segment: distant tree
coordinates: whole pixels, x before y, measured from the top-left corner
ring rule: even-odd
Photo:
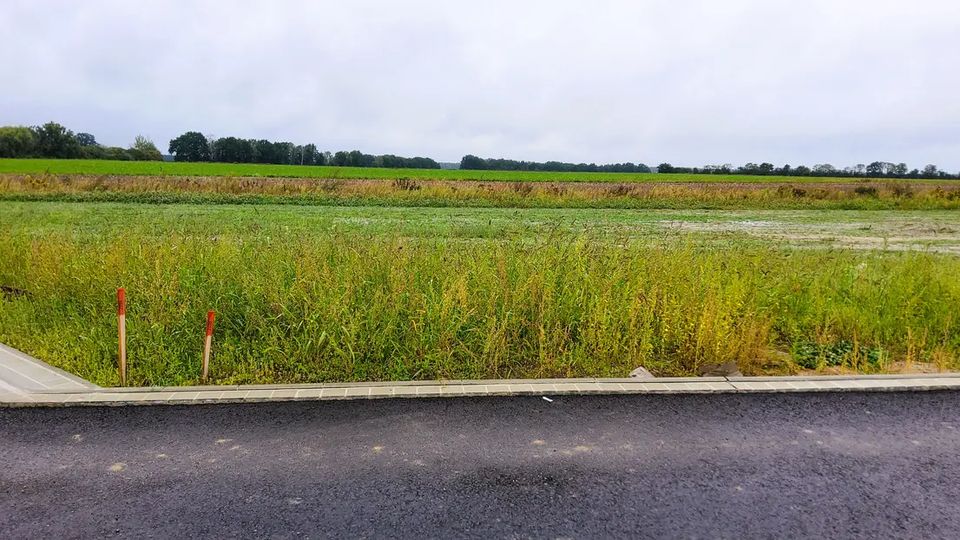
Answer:
[[[469,154],[462,157],[460,164],[460,169],[475,170],[482,170],[486,168],[485,160],[474,155],[469,155]]]
[[[211,143],[211,160],[216,162],[239,163],[252,163],[254,154],[252,141],[233,137],[226,137],[217,139]]]
[[[89,145],[81,146],[80,151],[81,151],[80,156],[83,159],[106,159],[106,153],[105,148],[97,144],[95,145]]]
[[[283,164],[290,164],[297,163],[293,160],[298,158],[297,156],[295,159],[297,146],[289,142],[274,142],[273,156],[274,160],[270,163]]]
[[[29,157],[35,155],[37,141],[34,131],[29,128],[21,126],[7,126],[5,127],[0,127],[0,157],[9,158],[18,158]]]
[[[657,171],[660,173],[673,173],[675,169],[671,164],[667,163],[662,163],[657,166]]]
[[[211,155],[209,142],[203,134],[195,131],[189,131],[170,141],[169,146],[169,152],[174,155],[176,161],[195,162],[201,162],[210,161]]]
[[[262,139],[260,140],[250,141],[253,149],[253,157],[252,161],[256,163],[280,163],[280,160],[273,142]]]
[[[936,178],[938,175],[938,170],[937,166],[932,164],[928,164],[923,168],[922,175],[925,178]]]
[[[295,154],[293,162],[294,164],[307,165],[315,165],[319,152],[314,144],[306,144],[308,145],[297,146],[295,149]]]
[[[901,162],[894,166],[892,173],[897,176],[901,177],[906,175],[908,171],[908,167],[906,163]]]
[[[757,169],[759,174],[764,175],[771,175],[776,167],[773,164],[764,162],[759,165]]]
[[[163,157],[160,151],[150,139],[141,135],[137,135],[133,144],[128,152],[133,159],[139,161],[162,161]]]
[[[829,176],[836,175],[837,171],[835,167],[830,164],[816,164],[812,169],[812,174],[819,176]]]
[[[97,146],[98,144],[94,136],[89,133],[81,132],[76,134],[77,143],[82,147]]]
[[[49,122],[41,126],[36,126],[32,128],[33,133],[36,141],[36,154],[41,157],[58,158],[75,158],[80,156],[80,146],[74,133],[63,126],[54,122]]]

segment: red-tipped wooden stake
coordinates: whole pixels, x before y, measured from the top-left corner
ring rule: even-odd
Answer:
[[[125,385],[126,381],[126,340],[125,321],[126,301],[124,288],[117,288],[118,313],[118,332],[119,354],[119,372],[121,385]]]
[[[207,314],[207,320],[205,340],[202,363],[202,382],[206,384],[208,377],[210,353],[211,352],[212,338],[214,326],[215,312],[211,310]]]

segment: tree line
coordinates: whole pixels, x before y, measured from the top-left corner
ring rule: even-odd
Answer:
[[[951,174],[940,169],[935,165],[929,164],[920,169],[910,169],[906,163],[896,163],[876,161],[869,164],[859,164],[842,168],[837,168],[830,164],[819,164],[809,167],[803,165],[792,167],[788,164],[778,168],[770,163],[748,163],[739,167],[734,167],[730,164],[699,167],[675,167],[668,163],[658,165],[657,170],[661,173],[681,173],[704,174],[794,176],[817,177],[889,178],[960,179],[960,174]]]
[[[162,154],[152,141],[146,137],[138,135],[129,148],[101,146],[92,134],[82,132],[76,133],[55,122],[49,122],[40,126],[27,127],[21,126],[0,126],[0,158],[53,158],[76,159],[104,159],[115,160],[158,161],[163,159]]]
[[[439,169],[440,165],[432,158],[418,157],[409,158],[392,155],[373,155],[354,150],[333,153],[319,150],[315,144],[298,145],[292,143],[231,137],[209,138],[199,132],[191,131],[170,140],[169,151],[176,161],[281,164],[400,168]],[[65,158],[158,161],[165,157],[148,137],[138,135],[128,148],[105,146],[98,143],[92,133],[75,133],[54,121],[38,126],[0,126],[0,158]],[[699,167],[679,167],[663,162],[655,168],[656,172],[669,174],[673,173],[873,178],[960,178],[960,174],[951,174],[931,164],[919,169],[910,169],[907,164],[876,161],[869,164],[859,164],[841,169],[829,164],[818,164],[811,167],[785,165],[779,168],[770,163],[750,163],[737,167],[728,164]],[[541,162],[483,158],[467,154],[460,160],[460,168],[467,170],[539,171],[562,172],[611,172],[644,173],[652,172],[652,168],[642,163],[589,164],[553,161]]]
[[[651,172],[651,168],[644,164],[622,163],[598,165],[591,163],[569,163],[554,161],[543,162],[523,161],[504,159],[479,158],[473,155],[466,155],[461,159],[460,168],[467,170],[494,170],[527,171],[574,172],[616,172],[647,173]]]
[[[340,151],[335,153],[319,151],[315,144],[298,145],[288,142],[274,142],[266,140],[245,139],[234,137],[223,137],[210,140],[200,132],[192,131],[185,133],[170,141],[169,151],[177,161],[202,162],[257,163],[278,164],[402,168],[439,169],[440,165],[432,159],[421,157],[406,158],[389,154],[385,155],[372,155],[357,151]]]
[[[288,142],[223,137],[210,140],[200,132],[187,132],[170,141],[169,151],[177,161],[282,164],[400,168],[440,169],[440,165],[432,159],[421,157],[410,158],[391,155],[372,155],[358,151],[320,152],[314,144],[298,145]],[[0,126],[0,158],[42,158],[156,161],[163,160],[164,156],[150,139],[138,135],[129,148],[102,146],[91,133],[76,133],[55,122],[49,122],[40,126]]]
[[[909,169],[905,163],[895,163],[877,161],[866,165],[862,164],[841,169],[829,164],[819,164],[812,167],[802,166],[792,167],[788,164],[778,168],[770,163],[748,163],[737,168],[729,164],[698,167],[679,167],[666,163],[658,164],[656,172],[669,174],[676,173],[703,174],[794,176],[827,177],[890,178],[960,178],[960,174],[955,175],[941,170],[935,165],[927,165],[922,169]],[[472,155],[466,155],[461,159],[460,168],[470,170],[546,171],[559,172],[628,172],[645,173],[652,172],[651,168],[644,164],[623,163],[599,165],[581,163],[577,164],[553,161],[539,162],[483,158]]]

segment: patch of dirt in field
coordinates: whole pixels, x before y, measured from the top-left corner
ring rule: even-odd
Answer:
[[[869,250],[914,251],[929,251],[956,254],[960,255],[960,223],[934,220],[928,222],[894,219],[875,222],[822,223],[810,222],[795,222],[771,220],[747,220],[706,222],[692,221],[660,221],[659,225],[667,229],[683,232],[736,233],[803,247],[828,247]]]

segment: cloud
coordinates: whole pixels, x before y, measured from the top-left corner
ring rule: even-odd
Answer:
[[[138,132],[151,136],[161,146],[183,131],[314,143],[328,150],[352,149],[457,160],[465,153],[522,159],[608,162],[625,161],[695,165],[752,161],[852,164],[876,160],[903,161],[918,167],[931,162],[952,170],[960,170],[960,102],[954,96],[960,77],[956,40],[960,4],[950,1],[807,0],[634,1],[340,2],[169,1],[165,2],[10,0],[0,13],[1,61],[0,123],[34,124],[53,119],[110,144],[127,145]]]

